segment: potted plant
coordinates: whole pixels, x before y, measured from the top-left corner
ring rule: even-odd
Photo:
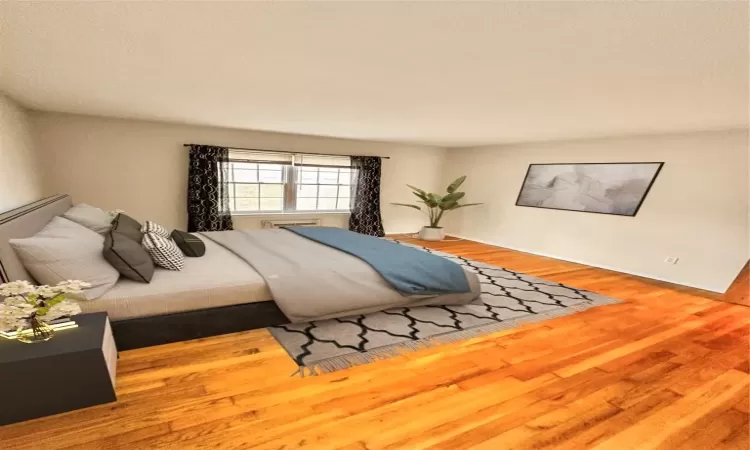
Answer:
[[[74,280],[59,282],[56,286],[35,286],[27,281],[17,281],[0,284],[0,298],[5,297],[0,303],[0,332],[15,332],[16,340],[27,343],[43,342],[53,338],[54,331],[48,322],[81,313],[80,306],[75,302],[66,299],[67,294],[79,293],[85,288],[90,287],[90,283]]]
[[[423,190],[410,185],[407,185],[420,200],[418,201],[426,205],[425,211],[419,205],[400,203],[391,203],[394,205],[407,207],[416,209],[428,215],[430,222],[429,226],[425,226],[420,230],[419,235],[420,239],[428,241],[439,241],[444,239],[444,233],[442,227],[439,226],[440,221],[446,211],[452,211],[463,207],[479,205],[482,203],[475,203],[459,204],[459,201],[465,196],[465,192],[459,192],[458,189],[467,177],[464,175],[453,181],[447,188],[447,194],[442,196],[437,194],[427,192]]]

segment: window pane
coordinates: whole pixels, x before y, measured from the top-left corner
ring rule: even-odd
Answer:
[[[240,197],[258,197],[259,193],[259,184],[235,184],[235,196]]]
[[[234,169],[234,182],[257,182],[257,170],[252,170]]]
[[[318,187],[317,185],[298,185],[297,197],[317,197]]]
[[[236,211],[258,211],[259,206],[259,202],[257,198],[243,198],[239,197],[235,199],[236,203]]]
[[[275,197],[279,198],[283,197],[283,184],[261,184],[260,187],[260,197]]]
[[[316,210],[316,198],[297,198],[296,210],[304,211],[305,210]]]
[[[339,175],[339,184],[351,184],[351,170],[349,169],[341,169]]]
[[[299,184],[317,184],[317,177],[318,173],[317,169],[312,169],[307,168],[303,169],[299,169]]]
[[[283,175],[282,177],[283,172],[280,170],[276,171],[270,170],[259,170],[259,173],[258,177],[260,182],[265,183],[283,183]]]
[[[236,163],[232,163],[233,168],[238,169],[257,169],[257,164],[253,163],[235,162]]]
[[[338,171],[328,171],[322,168],[319,174],[319,184],[338,184]]]
[[[261,163],[260,165],[259,163],[259,169],[264,170],[283,171],[283,165],[277,164],[265,164]]]
[[[350,197],[351,193],[351,187],[349,186],[339,186],[338,189],[338,197]]]
[[[340,198],[338,199],[337,208],[335,209],[342,210],[350,210],[350,199],[348,198]]]
[[[338,187],[336,186],[330,186],[322,185],[320,186],[319,187],[319,196],[322,197],[336,197],[338,192]]]
[[[283,198],[260,198],[260,211],[281,211],[283,208]]]
[[[319,198],[318,203],[318,209],[321,210],[332,210],[336,209],[336,198]]]

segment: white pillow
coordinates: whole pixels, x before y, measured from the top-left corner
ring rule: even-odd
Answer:
[[[146,221],[141,228],[141,234],[155,234],[164,238],[169,239],[170,237],[170,233],[167,229],[160,225],[154,222],[150,221]]]
[[[100,234],[105,234],[111,227],[112,218],[109,213],[99,208],[82,203],[80,203],[71,208],[61,216],[65,218],[94,231]]]
[[[155,264],[166,269],[177,271],[182,270],[184,266],[184,255],[182,252],[172,240],[154,233],[146,233],[143,237],[142,244],[147,253],[150,255]]]
[[[103,295],[116,283],[120,273],[106,261],[102,253],[104,237],[85,227],[61,217],[55,217],[38,233],[32,237],[20,239],[11,239],[9,242],[30,274],[41,284],[52,285],[65,280],[80,280],[91,284],[91,288],[85,290],[79,296],[87,300],[93,300]]]

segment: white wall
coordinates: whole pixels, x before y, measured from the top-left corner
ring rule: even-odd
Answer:
[[[32,117],[44,171],[46,194],[65,193],[72,195],[74,202],[84,202],[108,209],[124,209],[140,220],[153,220],[168,227],[185,228],[187,222],[186,203],[188,152],[183,143],[199,143],[256,148],[356,155],[375,155],[392,157],[383,161],[381,193],[382,212],[386,233],[415,232],[424,224],[424,219],[388,203],[410,200],[411,195],[406,182],[432,190],[438,187],[446,150],[438,148],[363,141],[149,122],[52,113],[34,113]],[[345,226],[348,222],[348,215],[312,215],[295,215],[295,218],[322,217],[324,225]],[[257,228],[264,217],[252,216],[235,216],[235,228]]]
[[[724,293],[748,258],[748,131],[742,130],[630,138],[499,146],[448,151],[444,182],[462,174],[469,175],[464,187],[469,202],[484,202],[483,206],[459,210],[445,222],[449,233],[510,248]],[[665,164],[636,217],[626,217],[514,206],[529,163],[622,162],[628,161],[664,161]],[[667,255],[681,258],[677,265],[665,264]]]
[[[44,194],[70,193],[76,202],[86,202],[109,209],[121,208],[142,220],[151,219],[170,227],[186,227],[186,193],[188,152],[181,144],[192,142],[245,147],[328,153],[392,156],[383,162],[382,209],[386,233],[416,232],[425,222],[425,217],[416,211],[392,206],[389,202],[411,202],[413,198],[405,183],[440,192],[450,180],[465,173],[469,176],[464,186],[468,201],[486,203],[479,207],[460,210],[446,217],[444,224],[449,233],[497,245],[720,292],[725,291],[748,258],[748,166],[748,135],[747,130],[580,141],[556,142],[446,150],[440,148],[137,121],[51,113],[31,113],[44,181]],[[636,218],[519,207],[514,203],[529,163],[580,162],[600,162],[662,161],[666,163]],[[346,226],[347,215],[309,215],[295,218],[321,217],[325,225]],[[237,228],[257,228],[265,217],[247,216],[234,218]],[[19,204],[40,197],[30,182],[25,197],[14,200]],[[664,263],[667,255],[681,258],[677,266]],[[29,167],[29,162],[13,163],[13,167]],[[30,142],[25,126],[24,130],[22,142]],[[2,108],[5,125],[8,106]],[[2,151],[7,153],[4,135]]]
[[[41,175],[37,167],[37,160],[34,143],[31,132],[31,125],[25,111],[12,100],[0,92],[0,212],[5,211],[41,198],[42,192]]]

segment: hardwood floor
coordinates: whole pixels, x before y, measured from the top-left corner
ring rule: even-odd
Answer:
[[[748,365],[750,308],[718,301],[723,296],[466,241],[431,244],[435,248],[622,299],[622,304],[600,307],[577,314],[448,345],[432,348],[318,377],[290,377],[296,366],[265,329],[120,353],[117,403],[0,428],[0,449],[195,449],[199,448],[306,449],[587,449],[749,449],[748,417],[750,406]],[[747,297],[747,280],[740,279],[745,291],[730,294]]]

